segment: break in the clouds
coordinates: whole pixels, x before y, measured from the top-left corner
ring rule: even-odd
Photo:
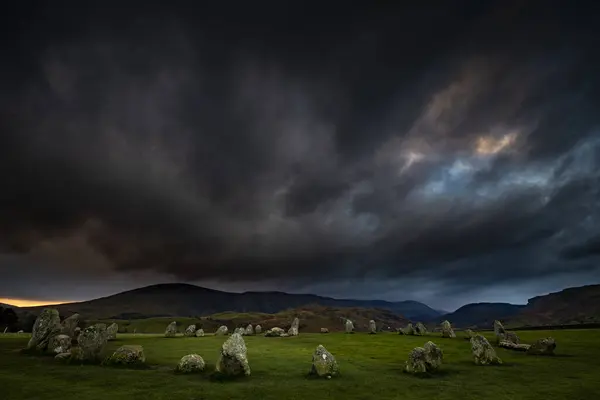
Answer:
[[[600,136],[597,61],[592,55],[598,36],[589,20],[574,20],[570,9],[555,12],[536,5],[498,3],[488,7],[464,4],[438,8],[411,7],[379,11],[349,10],[346,20],[324,9],[316,15],[307,12],[210,10],[202,17],[175,10],[151,10],[128,21],[128,10],[113,21],[101,11],[72,9],[65,16],[46,9],[13,29],[19,39],[4,64],[0,148],[0,212],[3,278],[0,284],[1,297],[84,298],[159,280],[210,282],[213,286],[238,289],[279,288],[358,297],[415,298],[437,306],[496,297],[499,289],[518,288],[522,295],[506,294],[517,302],[554,286],[559,275],[584,284],[598,277]]]

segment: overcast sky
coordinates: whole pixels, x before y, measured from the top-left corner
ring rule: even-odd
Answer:
[[[58,1],[41,7],[25,2],[1,18],[10,35],[4,36],[0,80],[0,297],[42,300],[83,300],[157,282],[189,282],[227,290],[279,290],[345,297],[420,300],[433,307],[451,310],[470,302],[489,301],[525,302],[530,297],[567,287],[600,282],[600,74],[598,15],[579,3],[554,8],[541,1],[456,1],[434,8],[431,2],[376,9],[311,7],[300,4],[270,5],[181,7],[103,8],[87,3]]]

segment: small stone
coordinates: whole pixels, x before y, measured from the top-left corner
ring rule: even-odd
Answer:
[[[254,335],[254,329],[252,325],[250,324],[246,327],[245,331],[245,335],[249,336]]]
[[[409,354],[408,360],[405,365],[405,372],[417,374],[435,371],[442,365],[443,359],[443,351],[436,345],[433,342],[429,341],[422,347],[414,348]]]
[[[247,355],[247,349],[243,337],[239,334],[234,333],[233,335],[226,340],[222,346],[221,353],[216,365],[216,370],[226,376],[232,377],[246,375],[244,376],[249,376],[251,372],[248,362]]]
[[[283,329],[278,327],[273,327],[265,332],[264,336],[267,337],[281,337],[284,335],[288,336],[287,335]]]
[[[546,338],[540,339],[533,343],[529,349],[528,348],[527,354],[534,355],[554,355],[554,351],[556,347],[556,342],[551,336]]]
[[[339,371],[337,362],[332,354],[326,350],[324,346],[319,345],[313,354],[312,361],[312,367],[309,375],[315,375],[319,377],[325,377],[329,379],[333,376],[337,375]]]
[[[61,334],[55,336],[50,339],[48,346],[48,350],[56,354],[65,353],[69,352],[71,347],[72,341],[71,337],[65,334]]]
[[[404,335],[416,335],[416,332],[412,323],[409,323],[402,331]]]
[[[464,337],[466,340],[470,340],[473,336],[475,336],[474,332],[470,329],[468,329],[464,331]]]
[[[186,329],[184,333],[184,336],[188,337],[192,337],[195,336],[196,330],[196,325],[194,324],[190,324]]]
[[[118,348],[105,362],[106,364],[119,365],[137,365],[145,363],[145,356],[144,351],[142,346],[138,345],[125,345]]]
[[[449,321],[446,320],[442,322],[441,327],[442,333],[442,337],[447,338],[455,338],[456,336],[453,330]]]
[[[196,337],[203,337],[205,334],[204,330],[202,329],[198,329],[195,333]]]
[[[420,322],[419,322],[415,325],[414,330],[415,334],[420,336],[423,335],[427,334],[427,330],[425,326]]]
[[[481,335],[475,335],[470,339],[473,358],[476,365],[485,365],[502,364],[501,359],[497,355],[494,349],[485,337]]]
[[[329,333],[329,332],[328,328],[320,328],[320,333]]]
[[[190,354],[181,358],[176,368],[176,372],[183,373],[193,373],[202,372],[205,368],[205,363],[203,359],[200,355],[194,354]]]
[[[260,334],[262,333],[262,329],[261,325],[256,325],[255,330],[255,334],[259,335]]]
[[[498,346],[504,348],[517,351],[527,351],[532,346],[528,344],[517,344],[513,342],[504,340],[500,340],[502,341],[499,341]]]
[[[423,347],[426,352],[426,359],[427,367],[428,371],[434,370],[439,368],[442,364],[443,360],[443,352],[437,345],[430,341],[428,341]]]
[[[177,323],[176,321],[172,321],[167,327],[165,331],[165,337],[176,337],[177,333]]]
[[[215,333],[215,336],[221,336],[229,334],[228,333],[228,327],[223,325],[219,327]]]

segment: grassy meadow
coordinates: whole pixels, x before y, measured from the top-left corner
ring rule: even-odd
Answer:
[[[475,366],[472,362],[469,342],[457,331],[457,339],[444,339],[435,334],[423,337],[403,336],[391,333],[367,334],[306,334],[285,338],[245,337],[252,376],[236,381],[216,381],[210,378],[224,337],[165,338],[161,335],[139,334],[120,334],[117,340],[109,343],[107,353],[124,344],[138,344],[144,346],[148,369],[129,369],[88,365],[67,365],[59,363],[51,357],[25,355],[19,352],[28,343],[28,334],[0,335],[0,400],[30,399],[59,400],[78,399],[94,400],[175,399],[179,400],[256,399],[266,400],[321,399],[403,399],[450,399],[454,400],[483,399],[489,400],[524,399],[540,400],[565,399],[600,399],[600,330],[561,330],[557,331],[522,331],[518,333],[524,343],[530,343],[540,337],[553,336],[557,342],[556,356],[538,357],[502,349],[496,349],[504,364],[500,366]],[[444,364],[436,374],[426,377],[417,377],[401,372],[410,349],[433,340],[444,350]],[[312,354],[317,344],[323,344],[336,358],[340,367],[340,376],[327,380],[308,378]],[[205,374],[177,375],[173,370],[180,358],[189,353],[199,353],[208,364]],[[486,332],[489,340],[493,334]]]

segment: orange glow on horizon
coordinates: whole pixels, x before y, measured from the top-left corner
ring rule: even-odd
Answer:
[[[48,305],[52,305],[69,303],[74,301],[54,301],[32,300],[21,299],[5,298],[0,298],[0,303],[2,303],[19,307],[30,307]]]

